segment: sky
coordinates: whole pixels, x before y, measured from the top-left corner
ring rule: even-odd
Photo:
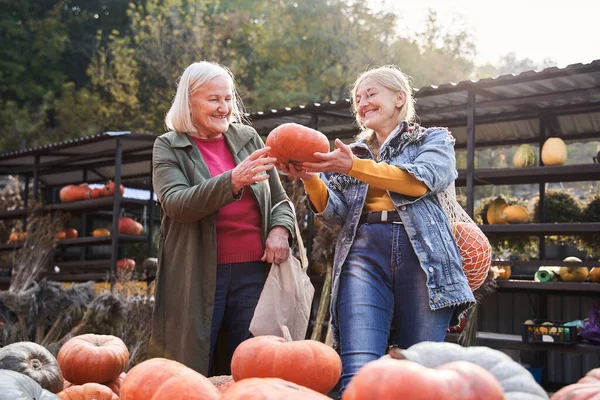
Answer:
[[[550,0],[506,0],[500,1],[478,0],[370,0],[374,9],[393,10],[410,29],[418,29],[424,22],[429,9],[436,10],[441,26],[447,26],[457,19],[465,21],[474,37],[478,53],[477,64],[491,63],[495,65],[500,57],[510,52],[515,52],[518,59],[528,58],[540,65],[547,57],[560,67],[576,63],[587,63],[600,57],[600,0],[568,0],[564,1]]]

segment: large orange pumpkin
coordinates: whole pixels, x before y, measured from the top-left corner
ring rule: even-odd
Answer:
[[[249,378],[264,378],[268,377],[279,378],[307,387],[321,393],[328,393],[337,383],[341,374],[341,361],[339,356],[333,348],[323,343],[313,340],[292,341],[287,327],[282,327],[284,338],[276,336],[259,336],[246,340],[238,346],[233,355],[231,365],[232,376],[236,382]]]
[[[73,337],[69,340],[60,348],[57,359],[65,379],[73,384],[79,385],[92,382],[99,383],[111,381],[117,378],[127,367],[129,360],[129,352],[125,344],[120,338],[110,335],[85,334]]]
[[[138,364],[129,371],[121,383],[120,400],[169,400],[173,399],[200,400],[219,400],[220,392],[206,377],[178,362],[162,358],[153,358]]]
[[[277,378],[249,378],[234,384],[228,389],[222,393],[220,400],[329,400],[330,398],[322,394],[305,387]]]
[[[562,388],[552,396],[551,400],[596,400],[600,399],[600,368],[591,370],[582,378],[578,382],[566,386]]]
[[[111,389],[104,385],[96,383],[86,383],[82,385],[72,385],[57,394],[58,397],[63,400],[117,400],[120,398]]]
[[[453,233],[457,243],[462,261],[463,269],[469,285],[472,290],[478,289],[486,279],[491,263],[492,252],[490,244],[484,233],[474,224],[459,223],[453,226]]]
[[[457,361],[446,364],[434,369],[427,368],[415,362],[406,360],[380,359],[368,363],[360,369],[350,382],[343,394],[342,400],[410,399],[415,400],[448,399],[475,400],[505,400],[504,391],[494,376],[489,372],[477,365],[464,361]]]
[[[111,381],[107,382],[103,382],[102,384],[110,388],[116,395],[120,395],[120,388],[122,383],[127,373],[123,372],[115,379]]]
[[[285,123],[272,130],[269,134],[266,141],[266,146],[271,147],[269,155],[277,158],[278,162],[286,165],[290,164],[299,165],[304,162],[311,162],[320,161],[313,156],[314,152],[328,153],[330,149],[329,141],[323,133],[296,123]]]
[[[218,376],[213,376],[208,378],[211,383],[221,392],[223,392],[235,383],[234,378],[230,375],[220,375]]]

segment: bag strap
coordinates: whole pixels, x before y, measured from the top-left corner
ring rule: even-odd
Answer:
[[[308,269],[308,260],[305,249],[301,233],[299,226],[297,222],[296,214],[294,205],[288,198],[279,202],[272,207],[271,212],[277,207],[283,203],[288,203],[290,206],[294,215],[294,223],[296,236],[296,240],[298,245],[298,249],[300,257],[300,261],[304,272]]]

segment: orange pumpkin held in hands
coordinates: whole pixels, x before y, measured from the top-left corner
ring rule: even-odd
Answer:
[[[277,161],[287,166],[288,164],[299,165],[305,162],[315,162],[319,160],[312,155],[316,152],[327,153],[330,149],[329,141],[323,133],[296,123],[285,123],[272,130],[269,134],[266,141],[266,146],[272,147],[268,155],[277,158]]]
[[[427,368],[413,361],[388,359],[380,359],[368,363],[360,369],[350,382],[343,394],[342,400],[400,399],[420,400],[443,399],[482,400],[505,400],[504,391],[495,377],[489,372],[477,365],[464,361],[451,362],[432,369]]]
[[[341,375],[341,361],[339,356],[333,348],[323,343],[313,340],[306,340],[292,341],[288,328],[283,325],[284,338],[269,335],[250,338],[240,344],[234,352],[231,363],[231,370],[233,378],[236,382],[249,378],[278,378],[304,386],[321,393],[329,393],[337,383]]]
[[[120,400],[169,400],[173,399],[182,400],[216,400],[220,398],[220,392],[207,378],[188,367],[178,362],[162,358],[152,358],[138,364],[129,371],[121,383]]]
[[[57,359],[65,379],[73,384],[78,385],[91,382],[100,383],[111,381],[117,378],[127,367],[129,360],[129,352],[125,344],[120,338],[110,335],[83,334],[72,338],[65,343],[60,349],[58,353]]]
[[[97,383],[86,383],[82,385],[73,385],[58,393],[57,396],[62,400],[119,400],[119,397],[107,386]]]

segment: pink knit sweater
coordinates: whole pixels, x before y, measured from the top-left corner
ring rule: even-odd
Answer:
[[[262,257],[264,250],[261,237],[261,217],[258,202],[249,188],[244,188],[242,198],[223,207],[219,210],[216,222],[217,238],[217,264],[224,264],[257,261]],[[212,139],[200,139],[192,137],[198,148],[213,177],[233,169],[237,165],[223,135],[221,137]]]

